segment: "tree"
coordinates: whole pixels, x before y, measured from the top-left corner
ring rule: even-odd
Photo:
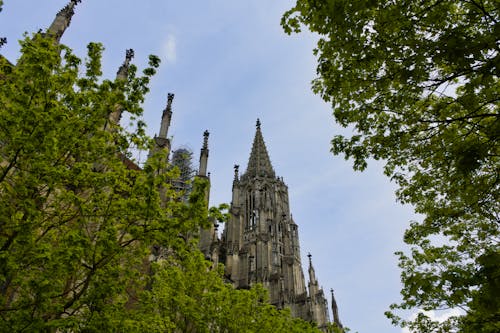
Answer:
[[[403,203],[411,203],[424,218],[422,222],[413,222],[405,234],[405,242],[412,246],[411,254],[398,253],[402,270],[403,302],[393,309],[421,308],[425,310],[461,307],[469,315],[484,280],[476,278],[483,272],[480,258],[489,253],[497,253],[500,230],[499,199],[500,80],[500,2],[487,0],[453,1],[449,0],[388,1],[298,0],[293,8],[283,14],[282,25],[287,33],[299,32],[303,25],[320,36],[314,54],[318,57],[317,76],[312,85],[314,92],[320,94],[324,100],[332,104],[335,120],[341,125],[352,129],[353,135],[349,137],[338,135],[332,139],[332,152],[354,160],[354,170],[365,170],[369,158],[386,160],[385,174],[398,184],[397,199]],[[432,323],[423,313],[411,325],[424,325],[428,331],[457,327],[459,320],[454,318],[443,324]],[[410,325],[389,313],[396,324]]]
[[[140,288],[145,282],[134,278],[141,275],[145,255],[152,242],[167,241],[168,215],[174,207],[160,209],[157,188],[169,175],[161,176],[128,168],[122,161],[132,140],[145,148],[148,141],[140,124],[136,133],[126,133],[118,126],[108,125],[109,114],[119,105],[134,115],[141,115],[140,105],[147,90],[147,84],[159,63],[156,57],[150,57],[150,66],[142,77],[135,77],[136,68],[131,65],[128,80],[100,81],[100,58],[103,47],[98,44],[89,44],[84,77],[79,77],[80,62],[67,47],[55,44],[51,38],[37,34],[21,42],[21,57],[15,67],[0,57],[0,77],[2,81],[0,92],[0,310],[0,331],[37,331],[82,327],[94,314],[112,306],[118,307],[128,300],[123,297],[126,291]]]
[[[211,332],[239,333],[244,332],[321,332],[311,324],[299,319],[292,318],[289,310],[279,310],[269,304],[267,291],[260,285],[254,285],[250,290],[237,290],[230,284],[223,281],[223,267],[219,266],[215,270],[210,268],[211,263],[205,260],[202,253],[196,249],[192,249],[178,252],[164,260],[160,260],[154,267],[154,276],[151,290],[146,293],[137,310],[141,315],[145,315],[148,319],[143,321],[147,326],[142,327],[142,331]]]

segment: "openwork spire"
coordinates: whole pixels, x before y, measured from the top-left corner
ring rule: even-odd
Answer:
[[[261,130],[261,124],[259,119],[257,119],[256,128],[256,132],[248,164],[247,169],[244,175],[246,177],[265,177],[274,178],[275,174],[267,151]]]
[[[81,0],[71,0],[67,5],[58,12],[54,20],[51,25],[47,30],[47,34],[53,36],[59,42],[63,34],[67,28],[70,24],[72,17],[74,14],[74,9],[77,4],[81,2]]]

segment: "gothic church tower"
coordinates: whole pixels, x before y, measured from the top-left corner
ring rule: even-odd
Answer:
[[[321,304],[321,306],[312,306],[311,298],[308,294],[302,268],[297,225],[294,221],[290,212],[287,187],[282,178],[277,177],[271,163],[262,135],[260,121],[257,119],[257,127],[246,172],[240,176],[238,166],[235,166],[232,201],[230,211],[231,215],[222,236],[222,248],[225,255],[224,261],[226,277],[238,288],[248,288],[255,283],[261,283],[269,291],[271,303],[279,308],[290,307],[293,316],[315,321],[321,329],[328,323],[326,301],[319,290],[314,290],[314,296],[322,297],[321,300],[313,300],[313,304]],[[317,289],[317,281],[313,281]]]

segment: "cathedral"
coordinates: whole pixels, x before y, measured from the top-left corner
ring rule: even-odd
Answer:
[[[218,260],[224,264],[226,278],[237,288],[248,288],[255,283],[260,283],[269,291],[271,304],[279,308],[289,308],[293,316],[317,323],[319,328],[326,330],[329,319],[327,302],[323,290],[318,283],[312,263],[312,257],[309,253],[309,281],[307,290],[302,268],[298,228],[290,212],[287,186],[281,177],[277,177],[273,168],[266,148],[261,129],[261,122],[257,120],[255,135],[246,171],[240,175],[239,166],[235,164],[230,217],[219,240],[214,232],[211,237],[201,237],[200,248],[207,258]]]
[[[292,217],[289,204],[288,188],[282,177],[277,176],[271,162],[262,133],[261,122],[257,119],[255,135],[246,170],[241,174],[238,165],[234,165],[234,177],[232,187],[232,195],[229,212],[230,216],[220,235],[216,222],[212,224],[211,228],[200,230],[199,239],[199,248],[207,259],[224,265],[225,277],[235,288],[248,289],[254,284],[260,283],[269,291],[270,303],[278,308],[289,308],[293,316],[316,323],[320,329],[326,332],[330,319],[328,305],[325,294],[316,277],[311,254],[308,254],[308,278],[306,283],[301,258],[299,235],[299,227]],[[175,152],[171,153],[171,143],[167,133],[171,123],[174,94],[168,93],[166,107],[162,114],[161,123],[158,135],[154,137],[155,147],[153,151],[163,151],[172,163],[176,158]],[[82,0],[71,0],[57,15],[47,32],[58,41],[70,24],[76,5]],[[200,154],[199,167],[196,176],[210,180],[208,169],[208,159],[209,155],[208,142],[209,134],[206,130],[203,135],[203,143]],[[117,78],[125,78],[129,64],[133,56],[133,50],[127,50],[125,60],[117,73]],[[342,329],[332,289],[331,294],[331,307],[333,315],[333,323]],[[110,116],[110,122],[119,123],[121,116],[121,110],[117,109]],[[123,159],[129,168],[140,169],[131,160]],[[177,186],[184,191],[187,182],[183,181]],[[185,174],[186,179],[193,175]]]

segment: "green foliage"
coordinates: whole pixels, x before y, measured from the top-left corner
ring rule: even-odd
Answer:
[[[195,235],[214,220],[226,221],[227,204],[207,210],[208,180],[195,177],[188,199],[173,186],[180,170],[167,165],[165,153],[158,150],[141,169],[129,167],[128,148],[150,149],[152,140],[144,135],[144,124],[139,120],[136,132],[130,133],[108,120],[111,112],[121,109],[140,120],[141,108],[151,78],[159,64],[159,59],[152,55],[148,66],[140,77],[134,64],[129,67],[127,80],[101,80],[102,44],[90,43],[84,64],[65,46],[56,44],[52,39],[37,34],[22,41],[21,57],[15,66],[0,58],[0,332],[319,332],[312,325],[291,317],[288,311],[280,311],[266,303],[267,294],[261,286],[241,291],[224,282],[221,267],[213,267],[197,249]]]
[[[364,170],[369,158],[386,160],[385,173],[400,186],[396,196],[401,202],[413,204],[416,212],[424,216],[423,222],[413,222],[405,235],[405,242],[413,247],[410,255],[399,253],[403,284],[403,303],[393,308],[420,308],[426,310],[460,307],[466,310],[466,317],[479,310],[489,317],[487,308],[472,310],[483,286],[476,276],[482,272],[480,258],[489,252],[498,252],[499,228],[499,173],[500,94],[499,67],[500,5],[498,1],[458,1],[446,0],[390,1],[298,0],[293,8],[285,13],[281,23],[287,33],[299,32],[303,25],[320,36],[314,52],[318,58],[317,77],[313,82],[313,90],[332,104],[335,120],[341,125],[352,129],[353,135],[349,137],[338,135],[332,140],[332,152],[353,159],[355,170]],[[440,326],[421,314],[422,321],[429,321],[426,328],[428,332],[455,327],[459,323],[454,318]],[[392,314],[393,321],[402,323]]]
[[[472,333],[492,333],[500,331],[500,300],[498,296],[500,293],[500,251],[495,252],[487,252],[478,259],[480,268],[473,278],[476,280],[476,284],[480,286],[474,293],[473,301],[469,304],[470,308],[469,313],[460,323],[461,332]]]
[[[261,285],[255,285],[249,290],[235,290],[230,284],[224,283],[222,278],[223,270],[222,265],[213,270],[200,252],[193,248],[180,251],[165,259],[157,262],[153,268],[153,275],[151,289],[144,294],[139,305],[136,310],[138,315],[147,317],[144,323],[148,325],[141,328],[151,332],[177,331],[182,332],[311,332],[320,332],[309,324],[299,320],[291,318],[289,311],[280,311],[267,303],[267,292]]]
[[[128,82],[99,81],[102,45],[90,43],[85,76],[79,77],[80,62],[67,47],[54,44],[52,40],[38,34],[21,42],[22,55],[16,66],[9,66],[4,59],[0,67],[2,80],[0,91],[0,214],[1,218],[0,247],[0,331],[37,331],[58,327],[74,327],[76,314],[81,322],[105,308],[123,303],[123,295],[126,290],[140,287],[144,282],[133,278],[139,275],[150,243],[158,239],[157,233],[167,226],[169,210],[159,209],[157,189],[163,178],[127,168],[123,162],[123,154],[128,148],[130,135],[119,128],[112,131],[104,130],[110,113],[119,104],[136,115],[140,115],[139,97],[146,91],[147,76],[141,77],[129,76]]]

